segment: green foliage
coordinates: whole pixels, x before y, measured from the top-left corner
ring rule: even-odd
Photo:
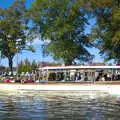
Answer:
[[[58,40],[60,41],[51,42],[50,45],[49,43],[46,49],[47,51],[51,53],[51,54],[54,58],[54,59],[58,60],[62,58],[63,59],[65,64],[68,65],[72,64],[73,60],[80,60],[87,61],[89,60],[91,56],[89,56],[89,54],[83,46],[79,45],[76,43],[75,43],[71,40],[72,41],[68,40],[60,40],[62,41]]]
[[[26,60],[20,62],[18,65],[18,73],[26,72],[24,73],[29,72],[31,72],[36,71],[37,67],[37,64],[34,59],[32,63],[30,63],[28,59],[24,59]]]
[[[88,37],[84,32],[85,26],[87,23],[87,19],[85,9],[81,6],[83,6],[83,2],[81,0],[75,1],[77,0],[36,0],[32,5],[32,9],[29,11],[33,14],[31,16],[34,21],[36,24],[36,28],[40,33],[42,38],[51,40],[50,44],[48,44],[47,48],[47,52],[51,54],[54,58],[58,60],[61,59],[63,60],[65,64],[71,64],[77,60],[82,61],[87,60],[85,61],[90,60],[92,59],[91,54],[87,51],[86,47],[90,47],[90,45]]]
[[[119,0],[106,0],[102,1],[96,0],[90,0],[91,2],[92,13],[94,14],[97,22],[93,29],[92,34],[92,39],[95,40],[97,39],[98,40],[97,47],[101,50],[101,54],[104,55],[106,61],[107,60],[114,59],[116,61],[120,61],[120,53],[119,55],[120,47],[120,5]]]
[[[35,60],[34,59],[31,65],[33,71],[36,71],[37,67],[37,64]]]
[[[16,0],[10,7],[6,8],[0,8],[0,49],[2,57],[7,57],[9,62],[9,66],[12,72],[13,61],[12,61],[16,53],[20,52],[24,49],[26,49],[26,44],[28,40],[29,32],[29,26],[28,28],[29,21],[26,15],[27,10],[25,4],[25,0]]]
[[[112,63],[110,63],[107,65],[112,66]]]

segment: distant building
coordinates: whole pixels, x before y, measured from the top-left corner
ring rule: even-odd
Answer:
[[[38,65],[38,67],[42,67],[51,66],[59,66],[61,64],[58,64],[50,62],[39,62]]]
[[[87,65],[92,66],[105,66],[107,64],[100,62],[93,62],[95,63],[90,63]]]

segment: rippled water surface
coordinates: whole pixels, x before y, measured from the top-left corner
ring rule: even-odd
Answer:
[[[120,96],[115,96],[104,93],[88,91],[89,92],[81,92],[75,91],[77,92],[69,91],[70,92],[64,91],[60,91],[62,92],[56,91],[42,91],[44,92],[36,91],[17,91],[13,92],[1,91],[0,94],[0,120],[119,120],[120,118]]]

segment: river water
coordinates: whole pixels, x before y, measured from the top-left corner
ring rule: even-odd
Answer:
[[[16,91],[12,92],[8,91],[0,91],[0,120],[119,120],[120,118],[120,96],[116,96],[105,93],[89,91],[80,91],[82,92],[76,91]]]

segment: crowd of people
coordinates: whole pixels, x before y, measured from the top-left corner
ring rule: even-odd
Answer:
[[[38,72],[25,72],[27,73],[22,72],[21,74],[18,74],[15,72],[14,71],[12,75],[11,72],[1,72],[0,75],[0,82],[11,83],[32,83],[45,82],[43,81],[47,82],[44,80],[45,81],[42,80],[43,76]]]
[[[14,72],[13,73],[11,76],[11,72],[0,72],[0,82],[11,83],[36,83],[52,81],[61,81],[65,82],[70,81],[93,81],[94,78],[94,81],[111,81],[120,80],[120,75],[119,71],[118,73],[109,73],[102,71],[98,72],[93,73],[95,74],[91,74],[87,72],[81,72],[83,73],[78,72],[70,73],[58,72],[57,74],[55,73],[49,73],[47,77],[47,73],[43,72],[45,73],[37,72],[30,72],[32,73],[26,72],[27,73],[22,72],[21,74],[16,74],[18,73]]]

